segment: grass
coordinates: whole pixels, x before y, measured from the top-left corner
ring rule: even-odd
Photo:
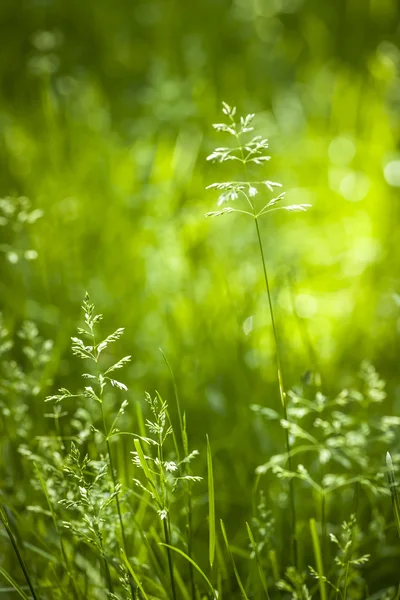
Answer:
[[[137,395],[132,356],[114,349],[124,345],[125,330],[119,325],[109,334],[88,294],[83,301],[83,318],[64,361],[55,359],[52,346],[32,323],[1,328],[1,402],[7,423],[2,432],[5,483],[0,490],[3,556],[0,572],[5,584],[0,590],[5,597],[46,598],[197,600],[207,598],[356,600],[362,598],[394,600],[400,588],[397,575],[399,510],[396,476],[400,456],[395,452],[399,418],[386,413],[386,384],[369,361],[363,361],[358,372],[344,388],[327,387],[320,373],[308,371],[299,384],[289,388],[283,377],[285,336],[278,324],[279,304],[275,302],[263,227],[272,212],[303,213],[310,207],[307,203],[287,204],[279,183],[263,179],[264,164],[269,160],[267,139],[253,134],[253,114],[237,118],[235,108],[222,104],[227,123],[217,123],[214,129],[232,137],[232,145],[212,151],[208,159],[233,169],[232,179],[208,186],[219,193],[217,210],[206,213],[212,217],[227,215],[254,220],[251,241],[260,271],[254,291],[266,302],[269,318],[264,325],[275,363],[275,387],[280,401],[277,407],[265,393],[251,394],[251,402],[219,422],[227,439],[233,434],[233,444],[217,436],[210,412],[208,425],[196,423],[196,407],[187,406],[179,386],[186,375],[196,387],[196,373],[176,375],[167,351],[160,352],[169,380],[169,394],[154,390]],[[7,198],[8,214],[29,214],[25,220],[30,226],[41,216],[23,201]],[[35,258],[12,249],[11,239],[6,251],[10,265]],[[269,441],[260,446],[251,436]],[[192,443],[192,437],[201,442],[198,451]],[[133,382],[135,394],[124,381]],[[218,394],[210,395],[218,407]]]

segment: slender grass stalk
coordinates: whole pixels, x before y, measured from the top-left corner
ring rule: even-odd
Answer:
[[[29,600],[29,598],[25,593],[21,587],[19,585],[0,565],[0,573],[4,578],[20,596],[21,597],[25,600]]]
[[[391,494],[393,508],[395,520],[397,531],[400,538],[400,502],[395,473],[391,456],[388,451],[386,455],[386,460],[388,471],[388,476],[389,486]]]
[[[35,592],[34,588],[24,561],[15,538],[9,524],[8,518],[4,507],[0,505],[0,519],[4,526],[6,530],[8,536],[12,545],[18,561],[22,570],[28,586],[34,600],[38,600],[38,597]]]
[[[74,598],[79,598],[80,594],[78,590],[76,582],[71,572],[71,568],[60,530],[58,525],[56,516],[48,493],[46,483],[43,478],[43,476],[37,464],[34,463],[38,476],[41,485],[45,495],[46,499],[52,518],[59,542],[60,547],[60,551],[69,580],[69,581]]]
[[[123,549],[121,549],[121,555],[126,568],[129,573],[143,596],[144,600],[149,600],[149,597],[146,593],[139,579],[136,574],[127,558],[125,553]]]
[[[267,600],[270,600],[270,596],[268,590],[268,586],[264,571],[261,562],[260,557],[255,539],[250,527],[246,521],[246,526],[248,534],[254,554],[256,561],[259,575],[262,586]]]
[[[175,581],[173,567],[173,561],[171,551],[171,545],[170,538],[169,525],[165,518],[163,521],[163,526],[165,541],[165,545],[167,552],[168,565],[170,576],[172,595],[173,600],[177,600]]]
[[[276,584],[279,580],[280,578],[278,561],[277,560],[276,552],[274,549],[270,549],[268,555],[269,559],[274,582]]]
[[[185,414],[182,415],[178,388],[174,372],[163,350],[160,347],[160,351],[168,369],[170,374],[173,386],[175,399],[177,410],[182,445],[185,458],[189,453]],[[193,534],[193,511],[192,504],[191,483],[187,481],[186,491],[187,513],[187,521],[186,525],[187,533],[187,552],[189,557],[192,558]],[[189,560],[189,573],[191,585],[192,600],[196,600],[196,591],[194,577],[194,569],[193,565]],[[185,466],[186,474],[191,475],[190,463],[186,463]],[[177,448],[178,462],[180,462],[178,446]],[[172,429],[173,436],[175,437],[174,429]]]
[[[265,284],[268,298],[268,302],[274,341],[275,355],[279,390],[284,420],[288,421],[286,395],[284,388],[278,339],[273,306],[270,289],[262,240],[257,216],[254,214],[254,219],[263,271]],[[292,528],[292,546],[293,560],[296,567],[298,566],[297,522],[295,499],[294,482],[292,478],[289,481],[289,488]],[[290,439],[288,429],[284,427],[285,437],[285,443],[288,460],[289,471],[292,471],[292,463]]]
[[[220,523],[222,534],[231,564],[238,584],[241,591],[242,597],[243,595],[244,600],[249,600],[248,596],[244,587],[238,571],[231,551],[226,532],[224,524],[222,520],[220,520]]]
[[[321,531],[321,535],[322,555],[325,556],[325,559],[327,562],[329,554],[327,541],[328,539],[327,527],[326,512],[326,493],[323,488],[319,494],[320,500],[320,507]]]
[[[105,439],[108,459],[114,491],[114,493],[117,489],[118,483],[115,473],[112,455],[109,441],[109,437],[112,432],[107,429],[103,403],[103,391],[104,387],[103,382],[103,375],[101,374],[99,362],[99,352],[93,356],[96,367],[97,375],[97,381],[99,388],[99,393],[98,398],[101,409],[101,416],[103,427],[103,434]],[[126,556],[128,556],[125,530],[123,522],[121,508],[118,493],[115,497],[118,517],[121,534],[123,549]],[[97,349],[96,338],[93,325],[93,323],[88,323],[93,342],[93,349]],[[131,579],[129,577],[130,588],[132,600],[134,600],[135,592]],[[111,583],[111,577],[106,560],[105,561],[106,575]],[[88,296],[86,296],[85,301],[88,302]]]
[[[323,561],[320,542],[319,539],[315,519],[311,518],[309,522],[313,547],[317,570],[319,577],[319,582],[320,596],[321,600],[327,600],[327,592],[326,590],[325,579]]]
[[[210,590],[212,594],[212,597],[216,599],[217,597],[214,589],[210,581],[204,572],[194,560],[188,556],[188,555],[178,548],[171,546],[169,546],[169,550],[173,551],[177,553],[183,557],[188,561],[192,563],[193,567],[198,571],[206,583]],[[164,546],[167,544],[160,544]]]
[[[169,512],[168,510],[166,517],[162,519],[164,535],[166,545],[168,564],[171,586],[172,596],[173,600],[177,600],[176,590],[173,561],[171,552],[169,547],[171,544],[171,524]],[[162,429],[159,429],[158,436],[158,446],[157,446],[160,474],[161,494],[163,507],[165,508],[167,504],[167,492],[164,477],[162,471],[164,462],[163,441],[163,434]]]
[[[238,131],[234,117],[236,110],[223,103],[223,111],[229,118],[231,122],[231,127],[225,130],[232,134],[236,139],[238,146],[237,150],[240,156],[235,158],[242,163],[244,174],[244,182],[241,182],[248,188],[249,192],[245,192],[242,185],[235,193],[237,198],[239,191],[246,200],[250,208],[250,211],[243,211],[239,209],[234,209],[235,212],[243,213],[253,218],[255,226],[263,273],[267,296],[273,334],[275,357],[279,391],[282,408],[283,419],[287,422],[287,408],[286,395],[283,380],[280,354],[275,317],[266,265],[265,255],[258,220],[260,217],[268,211],[277,210],[276,207],[268,205],[258,212],[252,200],[250,191],[254,189],[257,194],[257,189],[253,188],[248,174],[247,165],[248,160],[257,150],[246,148],[247,154],[245,152],[241,138],[241,133],[253,130],[248,127],[254,115],[248,115],[246,119],[241,118],[241,129]],[[289,481],[289,490],[292,528],[292,552],[294,565],[298,567],[297,521],[296,513],[294,483],[292,477]],[[292,471],[292,464],[290,438],[288,430],[285,427],[285,444],[288,461],[289,470]],[[222,149],[217,149],[214,154],[218,154]],[[221,163],[225,159],[220,156]]]
[[[358,507],[359,493],[359,482],[356,482],[355,486],[354,495],[354,519],[352,524],[350,545],[348,551],[348,559],[346,565],[345,573],[344,578],[344,587],[343,596],[344,600],[347,600],[347,591],[349,580],[349,572],[354,545],[355,532],[356,520],[356,516]],[[392,464],[392,475],[394,475],[394,470]],[[395,491],[397,496],[397,502],[398,500],[397,490],[395,487]],[[391,463],[391,458],[389,454],[389,460]]]
[[[215,504],[214,481],[213,475],[212,456],[208,435],[207,436],[207,460],[208,482],[209,511],[209,562],[212,569],[212,567],[214,562],[215,550],[216,528],[215,523]]]
[[[137,525],[137,529],[146,549],[151,562],[154,568],[155,574],[160,583],[165,591],[168,587],[168,581],[165,575],[163,568],[160,563],[152,545],[149,540],[147,536],[142,529],[134,516],[134,520],[136,525]],[[151,530],[151,534],[154,540],[157,545],[163,545],[158,533],[153,527]]]
[[[105,576],[105,577],[109,591],[112,595],[114,592],[114,588],[110,571],[106,556],[105,556],[103,548],[101,543],[101,545],[102,557],[103,561]]]

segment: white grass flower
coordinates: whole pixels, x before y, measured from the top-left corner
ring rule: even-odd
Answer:
[[[165,471],[172,472],[176,471],[178,467],[177,466],[175,462],[171,461],[163,463],[165,468],[167,470]]]
[[[252,197],[256,196],[258,192],[257,188],[256,188],[253,186],[249,186],[249,193],[250,197]]]

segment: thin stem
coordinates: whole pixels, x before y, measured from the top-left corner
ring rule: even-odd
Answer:
[[[267,294],[273,334],[275,350],[276,365],[277,369],[279,390],[284,418],[287,422],[287,412],[286,395],[284,389],[278,341],[275,319],[266,265],[263,246],[258,222],[257,218],[254,218],[257,235]],[[296,511],[294,495],[294,485],[293,478],[289,480],[292,528],[292,546],[294,565],[298,567],[298,557],[296,525],[297,524],[296,515]],[[292,461],[290,439],[288,429],[285,428],[285,442],[288,459],[288,466],[290,471],[292,471]]]
[[[34,465],[37,471],[39,479],[47,501],[59,542],[61,555],[64,562],[64,566],[66,570],[72,590],[72,592],[75,598],[79,598],[80,594],[77,587],[77,584],[72,574],[70,564],[58,524],[56,515],[53,508],[47,489],[47,487],[41,472],[39,468],[35,462]]]
[[[319,577],[319,582],[320,596],[321,600],[327,600],[327,595],[324,574],[324,568],[322,556],[321,546],[319,541],[316,523],[314,519],[312,518],[309,523],[310,523],[310,528],[313,547],[315,559],[317,570]]]
[[[110,445],[106,427],[104,411],[103,407],[103,403],[101,403],[101,411],[106,442],[107,451],[111,474],[113,486],[115,491],[117,487],[117,482],[115,474],[114,467]],[[123,548],[126,557],[128,557],[126,539],[125,530],[123,522],[120,503],[118,493],[115,498],[116,502],[117,510],[121,533]],[[130,588],[132,599],[135,597],[135,593],[133,584],[131,580],[131,576],[129,575]]]
[[[175,376],[171,366],[164,352],[160,348],[160,351],[170,373],[173,385],[174,392],[178,415],[182,445],[185,457],[189,454],[185,422],[185,415],[182,416],[178,388]],[[187,531],[187,553],[190,559],[192,557],[192,541],[193,537],[192,522],[192,509],[191,486],[189,481],[186,489],[187,507],[187,521],[186,525]],[[193,565],[189,560],[189,571],[191,586],[192,599],[196,600],[196,592],[194,578],[194,570]],[[185,471],[187,475],[191,475],[190,463],[185,463]],[[180,462],[179,454],[177,447],[178,461]]]
[[[103,381],[99,365],[99,356],[98,352],[94,359],[96,365],[99,390],[99,395],[103,428],[111,474],[112,481],[115,493],[117,487],[117,483],[109,441],[109,432],[107,429],[103,405]],[[128,557],[125,531],[123,523],[120,504],[118,494],[115,497],[119,522],[120,526],[123,548],[125,555]],[[93,327],[90,327],[91,334],[93,339],[93,352],[96,352],[96,339]],[[129,578],[130,588],[132,599],[133,600],[135,596],[135,592],[133,584],[130,577]],[[112,585],[111,577],[106,560],[104,557],[105,563],[107,580],[108,578]]]
[[[103,559],[105,572],[105,576],[107,583],[108,588],[111,594],[115,593],[114,592],[114,589],[112,581],[111,575],[106,557],[105,558],[104,552],[102,555]]]
[[[25,578],[34,600],[39,600],[36,594],[31,581],[24,561],[18,547],[17,543],[9,525],[8,520],[6,516],[5,510],[1,507],[0,517],[6,530],[8,536],[10,540]]]
[[[321,519],[322,549],[323,556],[325,557],[325,561],[328,561],[329,551],[327,542],[328,540],[327,530],[326,509],[326,494],[324,489],[320,494],[321,510]]]
[[[163,521],[164,536],[167,547],[166,549],[167,551],[168,564],[170,575],[172,594],[173,600],[177,600],[174,575],[173,572],[173,565],[171,551],[169,547],[170,545],[170,538],[168,525],[165,518]]]
[[[284,389],[278,340],[274,313],[267,272],[263,246],[259,227],[258,218],[254,206],[246,194],[245,194],[252,209],[256,230],[262,265],[268,300],[271,321],[273,333],[278,380],[279,390],[282,406],[284,420],[288,421],[287,416],[286,395]],[[294,495],[294,482],[292,477],[289,481],[289,490],[291,511],[292,529],[292,549],[294,566],[298,567],[297,529],[296,509]],[[247,168],[247,160],[244,154],[243,147],[239,134],[236,129],[236,125],[232,116],[230,116],[233,125],[240,150],[243,164],[246,183],[250,184]],[[288,457],[288,466],[290,471],[292,471],[292,464],[290,439],[288,430],[285,427],[285,444]]]
[[[166,550],[167,554],[168,565],[170,576],[172,595],[173,600],[177,600],[173,567],[172,555],[169,547],[171,544],[170,540],[171,538],[170,533],[171,529],[170,524],[169,512],[167,508],[167,491],[165,483],[163,467],[164,461],[163,442],[164,444],[163,432],[160,427],[158,437],[158,447],[157,449],[159,465],[159,472],[161,489],[160,510],[167,510],[167,516],[163,520],[163,526],[165,542],[167,546]]]

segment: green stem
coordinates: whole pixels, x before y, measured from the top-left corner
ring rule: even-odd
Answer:
[[[326,509],[326,495],[325,491],[320,492],[321,512],[321,521],[322,543],[322,549],[324,557],[328,557],[327,536],[327,532]]]
[[[19,563],[22,570],[31,593],[34,600],[38,600],[37,596],[35,592],[31,581],[24,561],[18,547],[17,543],[9,525],[5,510],[2,506],[0,509],[0,518],[3,523],[16,555]]]
[[[102,377],[99,365],[99,355],[98,352],[94,359],[96,366],[99,389],[99,395],[104,435],[106,443],[107,451],[111,474],[112,481],[115,493],[117,485],[110,445],[109,442],[109,433],[107,429],[103,405],[103,392]],[[126,557],[128,557],[126,539],[118,494],[115,496],[116,502],[117,510],[121,533],[123,548]],[[96,339],[93,326],[89,326],[93,341],[93,353],[95,353],[97,348]],[[134,600],[135,592],[131,578],[129,577],[130,588],[132,600]],[[111,577],[107,563],[105,560],[106,574],[112,584]]]
[[[319,580],[320,596],[321,600],[327,600],[327,595],[325,582],[324,575],[324,571],[321,547],[318,536],[316,524],[315,520],[312,517],[309,522],[313,546],[314,553]]]
[[[255,218],[255,223],[263,271],[267,294],[273,334],[279,390],[284,418],[287,422],[287,414],[286,395],[284,389],[278,340],[273,307],[263,247],[259,226],[257,218]],[[289,481],[290,500],[292,527],[292,547],[294,566],[298,566],[297,530],[297,526],[296,510],[294,494],[294,483],[292,478]],[[288,466],[290,471],[292,471],[292,462],[290,441],[288,429],[284,428],[286,450],[288,457]]]
[[[193,530],[192,528],[192,506],[191,491],[188,486],[188,495],[187,493],[188,501],[188,505],[187,534],[187,539],[188,555],[191,559],[192,557]],[[189,562],[189,570],[191,585],[191,589],[192,599],[196,600],[196,591],[194,579],[194,570],[193,565]]]
[[[103,407],[103,403],[101,403],[101,409],[104,431],[106,442],[107,451],[111,474],[113,486],[115,491],[117,487],[117,480],[115,474],[114,467],[109,439],[107,433],[105,418]],[[115,498],[116,502],[117,510],[121,533],[123,548],[126,557],[128,557],[126,539],[125,530],[123,522],[120,503],[118,495],[117,494]],[[130,589],[132,598],[133,600],[135,596],[135,592],[133,584],[129,575]]]
[[[168,564],[170,575],[172,594],[173,600],[177,600],[174,575],[173,572],[173,565],[171,552],[170,547],[170,538],[168,526],[165,518],[163,524],[165,540],[167,547],[167,552]]]
[[[48,493],[46,484],[39,468],[35,462],[34,465],[37,471],[40,482],[46,498],[47,502],[52,518],[59,542],[61,555],[64,562],[64,566],[68,576],[72,591],[73,595],[76,599],[80,598],[80,594],[78,590],[77,584],[72,574],[70,565],[69,561],[60,530],[58,526],[57,518],[55,513]]]
[[[258,221],[258,216],[254,206],[247,194],[243,192],[252,210],[256,229],[264,277],[268,299],[270,315],[273,333],[278,382],[284,420],[287,421],[287,416],[286,395],[284,389],[279,348],[275,319],[269,283],[267,272],[263,246]],[[294,565],[298,568],[297,526],[296,511],[294,493],[294,486],[293,477],[289,481],[289,490],[291,511],[292,529],[292,552]],[[247,159],[249,155],[245,157],[239,133],[237,133],[236,126],[232,114],[230,117],[234,128],[241,154],[245,178],[246,183],[250,184],[247,168]],[[285,444],[288,457],[288,466],[290,471],[292,471],[292,464],[290,440],[288,431],[285,427]]]
[[[178,416],[181,437],[182,445],[185,457],[189,455],[187,435],[186,434],[185,415],[182,416],[178,388],[174,372],[164,352],[160,348],[160,351],[170,373],[173,386]],[[192,542],[193,538],[192,523],[192,510],[191,487],[190,483],[188,483],[186,491],[187,505],[187,521],[186,525],[187,531],[187,553],[190,559],[192,557]],[[191,587],[192,600],[196,600],[196,592],[194,578],[194,569],[193,565],[189,560],[189,572]],[[185,463],[185,471],[186,475],[191,475],[190,463]],[[177,447],[178,460],[180,463],[179,452]]]
[[[103,559],[105,572],[105,576],[107,583],[108,588],[110,593],[113,594],[114,590],[111,575],[108,564],[107,560],[104,554],[103,555]]]

